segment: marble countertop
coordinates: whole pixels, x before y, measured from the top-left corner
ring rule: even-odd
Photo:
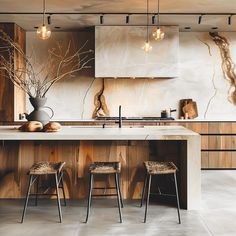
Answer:
[[[133,119],[126,120],[122,120],[122,122],[127,123],[175,123],[198,122],[236,122],[236,120],[230,119],[204,119],[196,118],[194,119],[183,119],[165,120],[156,119],[150,120],[131,120]],[[88,119],[62,119],[56,120],[58,119],[52,119],[51,121],[59,122],[80,123],[98,123],[105,124],[113,123],[116,121],[114,120],[106,120]],[[15,122],[20,123],[24,123],[28,121],[26,120],[15,120]],[[118,121],[118,120],[119,119],[115,120]]]
[[[191,136],[198,136],[199,134],[181,126],[155,126],[133,127],[126,127],[118,128],[118,126],[101,128],[103,127],[85,126],[62,126],[61,130],[57,132],[46,133],[44,132],[22,132],[18,130],[18,126],[0,126],[0,140],[187,140]]]

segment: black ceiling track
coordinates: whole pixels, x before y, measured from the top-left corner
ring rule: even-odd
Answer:
[[[45,12],[45,14],[50,15],[146,15],[147,13],[141,12],[106,12],[108,13],[104,12],[51,12],[47,11],[49,12]],[[229,13],[225,12],[211,13],[195,12],[195,13],[177,12],[179,13],[173,12],[163,12],[158,14],[161,15],[184,15],[195,16],[193,15],[200,16],[198,15],[207,16],[232,16],[236,15],[236,13]],[[0,12],[0,15],[42,15],[42,12]],[[157,15],[156,11],[151,13],[148,13],[149,16],[150,15]]]

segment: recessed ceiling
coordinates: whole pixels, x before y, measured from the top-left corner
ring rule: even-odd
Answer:
[[[160,0],[160,13],[226,13],[227,15],[203,15],[200,26],[198,23],[198,15],[163,15],[160,19],[162,25],[179,25],[181,31],[210,31],[216,26],[218,31],[236,31],[236,15],[232,16],[232,22],[230,26],[228,23],[228,16],[235,13],[236,14],[236,0],[180,0],[176,1],[170,0]],[[96,13],[146,13],[146,0],[118,0],[114,1],[108,0],[68,0],[64,1],[52,0],[46,0],[46,12],[70,12],[85,13],[89,12]],[[42,19],[42,15],[18,15],[13,13],[14,12],[20,13],[21,12],[42,12],[42,0],[35,1],[29,0],[0,0],[0,13],[13,12],[10,14],[0,14],[0,22],[15,22],[27,31],[35,30],[34,27],[41,24]],[[99,15],[66,15],[56,14],[51,16],[52,18],[52,29],[65,31],[70,30],[75,30],[81,27],[99,25]],[[126,25],[125,19],[125,15],[104,15],[104,25]],[[145,15],[131,15],[129,25],[144,25],[146,21]],[[157,0],[149,0],[150,6],[150,13],[157,13]],[[54,29],[59,26],[61,29]],[[186,29],[186,27],[191,27],[191,29]],[[150,24],[152,23],[150,15]]]

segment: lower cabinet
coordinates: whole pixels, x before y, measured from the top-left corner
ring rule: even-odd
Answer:
[[[167,122],[163,123],[160,123],[160,125],[179,125],[183,126],[200,134],[201,134],[201,163],[202,169],[229,169],[236,168],[236,122]]]

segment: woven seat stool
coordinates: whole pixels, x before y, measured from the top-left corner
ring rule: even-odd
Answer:
[[[179,202],[178,189],[177,184],[176,171],[178,170],[174,163],[172,162],[165,162],[149,161],[145,161],[144,164],[146,171],[146,175],[143,190],[142,192],[141,205],[140,204],[141,208],[144,200],[145,192],[147,195],[145,211],[144,219],[144,223],[146,223],[147,213],[148,209],[149,201],[150,194],[152,194],[150,191],[151,186],[152,176],[157,175],[173,175],[174,177],[175,189],[176,195],[177,209],[179,224],[181,224],[180,214],[179,207],[180,209]],[[162,194],[160,191],[159,187],[158,186],[159,194],[160,195],[168,195],[166,194]]]
[[[93,162],[89,167],[90,182],[89,183],[89,190],[87,208],[87,213],[85,223],[87,223],[90,212],[91,205],[91,201],[93,196],[99,197],[110,196],[116,196],[118,205],[119,213],[120,223],[122,223],[122,219],[121,206],[123,209],[123,202],[121,194],[120,185],[120,181],[121,163],[119,162]],[[94,176],[97,175],[114,175],[115,183],[115,187],[103,188],[95,188],[93,187],[94,181]],[[92,193],[93,189],[116,189],[116,194],[105,194],[97,195],[99,194],[93,195]]]
[[[24,207],[22,215],[21,223],[23,223],[25,217],[26,211],[28,204],[29,199],[31,195],[35,195],[35,204],[37,207],[38,200],[38,196],[43,195],[53,195],[57,197],[57,203],[60,223],[62,222],[61,203],[60,204],[59,188],[61,188],[63,193],[64,201],[64,205],[66,205],[65,194],[63,182],[63,167],[65,164],[65,162],[59,162],[55,163],[45,161],[36,163],[30,168],[28,173],[29,177],[29,182],[25,199]],[[38,192],[39,188],[39,181],[42,176],[49,176],[47,175],[53,176],[55,188],[56,190],[56,194],[50,193],[40,193]],[[32,187],[36,182],[36,193],[31,193],[31,189]]]

